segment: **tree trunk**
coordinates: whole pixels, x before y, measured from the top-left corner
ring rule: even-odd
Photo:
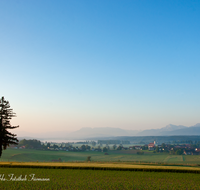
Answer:
[[[2,154],[2,144],[0,142],[0,158]]]

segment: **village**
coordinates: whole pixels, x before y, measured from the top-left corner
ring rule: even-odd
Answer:
[[[171,154],[175,154],[182,155],[180,154],[187,155],[200,155],[200,148],[196,148],[199,147],[199,144],[182,144],[178,145],[168,144],[163,143],[160,145],[156,143],[156,141],[153,142],[148,144],[149,145],[139,146],[135,146],[129,147],[129,149],[146,150],[153,151],[153,153],[160,152],[165,152]]]
[[[155,141],[148,144],[140,145],[134,145],[130,146],[129,143],[128,143],[124,145],[121,143],[117,145],[115,144],[101,144],[103,143],[97,144],[100,142],[90,141],[81,142],[73,143],[65,143],[45,142],[41,142],[38,140],[28,140],[25,139],[21,140],[18,146],[10,146],[10,148],[21,149],[35,149],[47,151],[71,151],[75,152],[90,151],[102,152],[117,151],[124,150],[129,151],[130,154],[133,153],[143,154],[148,152],[157,153],[164,153],[182,155],[200,155],[200,146],[199,142],[195,144],[166,144],[164,143],[160,144]]]

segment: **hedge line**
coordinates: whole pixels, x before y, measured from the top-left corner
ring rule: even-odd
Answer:
[[[177,169],[159,168],[128,168],[110,167],[99,167],[79,166],[46,166],[28,165],[15,165],[5,164],[1,164],[0,167],[9,168],[34,168],[51,169],[71,169],[88,170],[108,170],[125,171],[135,171],[152,172],[165,172],[182,173],[195,173],[200,174],[200,170],[192,170],[186,169],[180,168],[182,169]]]

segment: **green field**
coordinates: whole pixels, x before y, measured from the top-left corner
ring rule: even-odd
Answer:
[[[110,154],[105,156],[103,152],[95,152],[91,151],[87,152],[77,152],[55,151],[45,151],[29,149],[8,149],[4,151],[3,152],[2,157],[0,161],[7,161],[30,162],[37,162],[35,161],[42,162],[50,162],[54,159],[56,159],[61,158],[63,162],[81,161],[85,161],[87,157],[87,156],[91,156],[91,160],[97,162],[95,161],[106,162],[116,162],[121,161],[126,162],[124,161],[133,162],[138,162],[161,163],[166,163],[171,164],[169,163],[180,164],[200,164],[200,155],[171,155],[163,153],[153,153],[149,151],[145,151],[144,155],[137,155],[136,152],[132,151],[133,150],[127,151],[113,151],[107,152]]]
[[[10,181],[6,181],[0,180],[0,189],[25,189],[23,190],[32,189],[36,190],[38,189],[42,190],[43,189],[79,189],[83,190],[94,189],[100,190],[101,189],[119,189],[117,190],[126,189],[176,189],[191,189],[195,190],[200,188],[199,178],[200,174],[182,173],[174,173],[154,172],[114,171],[77,170],[67,169],[45,169],[23,168],[0,168],[0,174],[3,175],[4,173],[4,179],[8,180]],[[24,181],[12,181],[8,175],[13,173],[13,179],[15,177],[19,179],[21,174],[21,179],[24,179]],[[49,179],[49,181],[33,181],[37,178],[44,179]]]

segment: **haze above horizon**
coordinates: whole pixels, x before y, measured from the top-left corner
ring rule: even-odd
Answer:
[[[174,1],[170,0],[158,1],[121,1],[117,0],[103,1],[66,1],[62,0],[57,2],[52,0],[18,1],[11,0],[9,1],[0,1],[0,80],[2,81],[0,95],[10,102],[11,107],[18,116],[10,121],[14,125],[20,125],[19,130],[32,132],[59,131],[74,131],[86,127],[110,127],[131,130],[141,130],[162,128],[169,124],[189,126],[199,123],[200,93],[199,83],[200,79],[200,56],[199,52],[200,48],[200,1]]]

